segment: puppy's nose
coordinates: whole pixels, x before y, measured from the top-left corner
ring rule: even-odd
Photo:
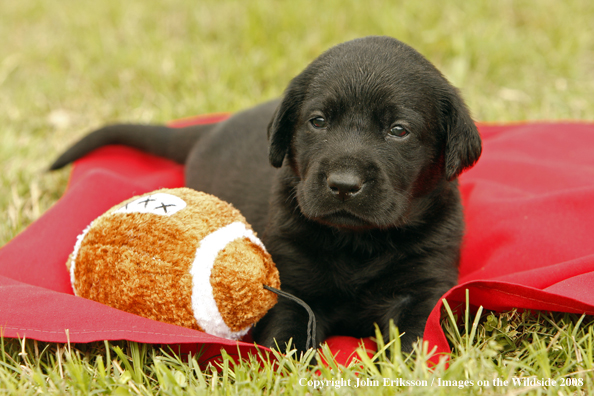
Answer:
[[[364,183],[362,179],[358,175],[347,172],[345,173],[331,173],[327,178],[327,184],[332,194],[338,199],[344,201],[354,196],[360,192]]]

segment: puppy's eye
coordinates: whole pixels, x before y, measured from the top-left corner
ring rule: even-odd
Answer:
[[[395,125],[397,126],[392,127],[389,132],[389,135],[395,137],[402,138],[408,135],[409,133],[408,131],[401,126],[399,125]]]
[[[322,129],[327,127],[327,121],[322,117],[316,117],[312,119],[311,118],[310,122],[314,128],[318,129]]]

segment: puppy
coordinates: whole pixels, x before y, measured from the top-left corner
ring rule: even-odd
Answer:
[[[290,82],[281,100],[269,102],[240,113],[218,124],[172,129],[162,126],[122,125],[109,126],[89,134],[61,156],[50,169],[56,169],[105,144],[125,144],[186,164],[186,186],[216,195],[237,207],[260,235],[280,271],[282,288],[310,304],[317,321],[316,339],[321,341],[334,334],[362,337],[373,336],[376,323],[387,338],[390,319],[400,328],[403,349],[410,351],[414,341],[421,337],[428,315],[440,297],[456,283],[460,248],[464,225],[456,176],[476,162],[481,154],[481,139],[460,95],[430,62],[410,47],[390,37],[369,37],[342,43],[325,52]],[[308,314],[294,302],[283,298],[254,328],[254,339],[261,345],[283,348],[291,338],[296,349],[306,349]]]

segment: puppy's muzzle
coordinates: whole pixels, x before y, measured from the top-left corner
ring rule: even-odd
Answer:
[[[334,172],[329,174],[326,181],[329,189],[332,195],[343,202],[351,198],[360,193],[364,185],[363,179],[355,173],[351,172]]]

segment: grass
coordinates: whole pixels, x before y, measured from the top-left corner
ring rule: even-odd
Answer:
[[[322,394],[350,394],[354,392],[373,395],[399,393],[412,395],[443,394],[523,395],[527,394],[550,395],[591,394],[594,390],[593,327],[594,319],[567,314],[535,313],[514,311],[501,314],[489,313],[470,315],[461,324],[451,315],[443,324],[454,350],[447,368],[444,360],[434,366],[428,363],[431,355],[425,346],[420,346],[410,355],[401,354],[396,329],[392,328],[392,341],[386,345],[380,342],[379,351],[371,359],[361,350],[359,362],[348,367],[342,367],[333,362],[330,352],[324,347],[318,353],[331,363],[327,366],[309,366],[311,353],[299,359],[291,351],[283,355],[275,353],[277,359],[263,363],[255,357],[247,357],[239,364],[223,352],[222,362],[204,367],[195,356],[178,355],[170,350],[129,342],[84,344],[77,346],[41,343],[25,340],[4,340],[0,350],[0,394],[81,394],[185,395],[202,394],[256,394],[277,395],[282,393],[299,395]],[[546,386],[536,381],[548,381]]]
[[[288,81],[322,51],[339,42],[370,34],[387,34],[407,42],[429,58],[461,90],[477,121],[506,121],[530,119],[594,119],[594,37],[591,26],[594,19],[594,2],[588,0],[414,1],[254,0],[249,2],[210,0],[117,1],[65,0],[60,2],[22,0],[0,2],[0,190],[0,246],[6,243],[52,205],[65,189],[69,170],[48,174],[43,169],[67,146],[94,127],[113,121],[161,122],[202,113],[238,110],[281,94]],[[283,356],[277,366],[258,367],[253,361],[235,367],[228,359],[226,370],[199,369],[194,360],[144,345],[128,344],[59,345],[3,340],[0,362],[0,394],[73,393],[173,394],[184,393],[353,393],[352,387],[316,389],[299,386],[299,379],[316,379],[315,371],[293,358]],[[448,372],[442,365],[429,370],[425,351],[408,358],[393,353],[394,361],[388,362],[382,354],[360,367],[347,368],[339,375],[349,379],[392,377],[412,379],[489,380],[532,375],[555,378],[584,378],[587,393],[594,394],[592,375],[592,320],[565,315],[512,313],[484,313],[473,329],[471,318],[459,327],[444,323],[455,347]],[[528,389],[513,385],[505,387],[466,387],[456,392],[491,394],[570,394],[578,388],[558,387]],[[374,387],[358,390],[368,393],[448,393],[446,387]],[[339,371],[319,368],[321,378],[336,379]]]

